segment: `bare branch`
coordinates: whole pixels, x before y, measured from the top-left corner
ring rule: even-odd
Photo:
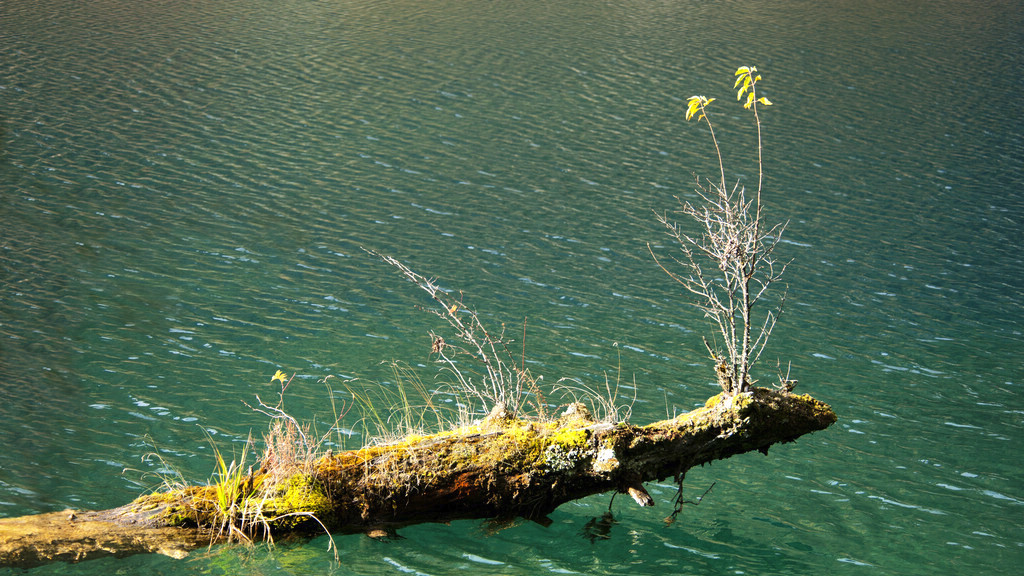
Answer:
[[[522,408],[526,400],[525,395],[533,386],[533,379],[508,346],[510,341],[505,338],[505,325],[496,336],[485,327],[475,310],[465,304],[460,292],[457,300],[453,292],[442,289],[436,282],[414,271],[393,257],[370,250],[365,251],[396,268],[401,274],[427,292],[434,301],[441,305],[441,310],[431,310],[436,315],[444,319],[454,330],[457,339],[465,344],[467,348],[453,346],[443,339],[432,333],[431,337],[438,361],[445,365],[447,373],[455,377],[457,386],[469,396],[479,399],[485,412],[502,403],[514,414]],[[472,375],[460,367],[454,355],[446,353],[446,349],[467,354],[475,359],[484,370],[479,383],[473,381]]]

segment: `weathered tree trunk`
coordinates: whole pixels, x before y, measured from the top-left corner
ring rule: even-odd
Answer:
[[[681,476],[694,466],[755,450],[766,453],[769,447],[827,427],[837,420],[829,406],[810,397],[765,389],[758,389],[732,397],[714,396],[703,407],[675,418],[644,426],[592,422],[582,405],[574,405],[555,422],[520,421],[497,410],[479,424],[429,436],[411,437],[397,443],[324,456],[290,472],[262,470],[238,477],[233,485],[235,499],[226,507],[215,486],[195,486],[142,496],[124,507],[101,512],[63,512],[0,520],[0,565],[28,566],[54,561],[77,561],[101,556],[156,552],[183,558],[189,550],[237,536],[262,537],[314,531],[359,532],[424,522],[441,522],[458,519],[523,517],[545,522],[548,514],[564,502],[611,490],[628,493],[641,505],[654,505],[641,483]]]

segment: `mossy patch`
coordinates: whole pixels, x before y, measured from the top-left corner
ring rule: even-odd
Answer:
[[[586,429],[558,429],[553,432],[549,438],[550,443],[560,445],[567,449],[582,448],[586,445],[589,435]]]
[[[282,528],[291,528],[309,521],[311,516],[322,517],[335,513],[332,502],[320,483],[312,476],[305,474],[295,474],[277,487],[277,493],[262,504],[262,514],[267,522]]]
[[[718,405],[726,398],[726,394],[723,392],[711,397],[705,402],[704,407],[707,408],[713,408]]]
[[[283,505],[284,509],[295,512],[306,512],[316,514],[324,513],[330,509],[330,500],[323,491],[322,487],[312,477],[302,474],[298,474],[290,478],[279,500]]]

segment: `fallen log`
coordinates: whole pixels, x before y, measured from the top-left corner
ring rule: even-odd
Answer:
[[[809,396],[757,387],[750,392],[730,396],[723,393],[709,399],[704,406],[678,417],[643,426],[621,423],[595,422],[582,404],[573,404],[555,421],[520,420],[498,405],[487,418],[468,426],[428,436],[412,436],[395,443],[339,453],[328,453],[284,471],[265,462],[261,469],[239,474],[211,486],[189,486],[145,495],[122,507],[98,512],[68,511],[0,520],[0,566],[31,566],[57,561],[74,562],[108,555],[123,556],[139,553],[160,553],[181,559],[195,548],[234,539],[271,538],[322,531],[346,533],[386,530],[417,523],[486,518],[510,519],[521,517],[546,523],[548,514],[567,501],[610,491],[629,493],[640,506],[654,505],[642,483],[672,477],[680,481],[689,468],[750,451],[767,452],[769,447],[830,426],[837,418],[829,406]]]

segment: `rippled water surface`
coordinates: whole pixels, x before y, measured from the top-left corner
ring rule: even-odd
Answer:
[[[326,538],[264,550],[221,548],[180,561],[150,556],[39,568],[37,573],[261,574],[265,573],[696,574],[1012,574],[1024,559],[1022,303],[1024,12],[1018,2],[625,2],[436,2],[333,0],[219,2],[15,0],[0,2],[0,375],[0,516],[117,507],[176,471],[189,481],[205,481],[214,469],[209,437],[225,450],[266,429],[266,418],[242,404],[275,395],[268,381],[277,369],[298,373],[285,401],[290,413],[324,427],[333,422],[324,376],[387,390],[395,385],[387,360],[402,360],[432,382],[429,331],[441,330],[424,294],[360,248],[384,251],[458,291],[494,326],[527,327],[527,359],[548,385],[568,376],[596,388],[619,377],[637,423],[690,409],[716,391],[701,340],[708,327],[647,251],[670,255],[671,246],[654,217],[692,190],[693,175],[716,171],[707,131],[682,119],[687,95],[713,96],[730,179],[756,179],[749,116],[731,99],[732,72],[740,64],[757,65],[774,106],[764,111],[769,217],[791,222],[779,254],[789,260],[787,305],[759,377],[769,382],[775,360],[791,361],[800,388],[833,405],[841,420],[830,429],[760,455],[744,455],[687,474],[689,498],[716,487],[669,528],[663,524],[676,492],[670,483],[648,486],[658,505],[646,510],[616,498],[610,538],[593,542],[581,535],[586,523],[606,511],[608,495],[563,505],[546,528],[528,522],[495,532],[478,522],[412,526],[384,545],[359,535],[338,537],[341,563],[333,563]],[[341,423],[347,448],[365,440],[356,410]]]

